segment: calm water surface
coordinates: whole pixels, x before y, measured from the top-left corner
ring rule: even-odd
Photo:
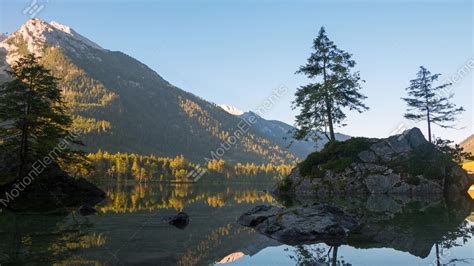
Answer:
[[[281,244],[236,223],[236,219],[244,212],[259,204],[278,204],[266,191],[271,188],[271,183],[252,184],[240,183],[213,184],[209,183],[186,184],[128,184],[104,186],[109,198],[98,207],[100,214],[96,216],[82,217],[74,213],[50,215],[18,214],[5,211],[0,212],[0,264],[55,265],[207,265],[226,263],[234,265],[439,265],[474,265],[474,242],[470,231],[473,219],[471,201],[465,201],[453,205],[442,200],[429,200],[383,197],[360,199],[333,199],[333,203],[362,218],[361,231],[350,236],[345,246],[329,247],[323,243],[293,247]],[[160,220],[182,210],[191,216],[190,224],[183,230],[165,224]]]

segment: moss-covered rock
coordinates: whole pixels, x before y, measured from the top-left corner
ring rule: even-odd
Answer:
[[[297,197],[343,195],[372,194],[407,194],[414,195],[443,194],[461,195],[460,191],[467,190],[469,185],[467,173],[452,160],[449,156],[442,152],[434,145],[428,142],[418,128],[413,128],[401,134],[382,139],[355,138],[342,142],[329,142],[322,151],[311,154],[295,168],[292,172],[277,188],[275,192],[278,196],[284,194]]]
[[[352,138],[343,142],[334,141],[328,142],[322,150],[312,153],[304,160],[298,166],[302,175],[313,177],[321,177],[326,171],[341,172],[353,163],[361,161],[357,155],[370,147],[370,141],[365,138]]]

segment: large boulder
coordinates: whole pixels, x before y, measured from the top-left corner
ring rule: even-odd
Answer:
[[[244,214],[240,217],[238,221],[241,225],[253,228],[259,232],[282,243],[290,245],[310,244],[323,242],[330,245],[338,245],[342,244],[350,231],[355,229],[359,224],[355,219],[339,209],[325,204],[316,204],[306,207],[295,207],[286,209],[273,206],[258,206]]]
[[[444,195],[455,196],[464,193],[469,186],[469,176],[461,167],[449,160],[444,160],[445,156],[432,144],[428,142],[418,128],[413,128],[402,133],[383,139],[370,139],[358,138],[357,142],[349,140],[344,143],[339,144],[338,148],[332,151],[324,151],[314,156],[316,163],[310,167],[305,165],[306,173],[302,173],[301,165],[295,168],[290,175],[280,182],[274,192],[277,196],[289,196],[294,198],[315,197],[324,197],[338,195],[385,194],[426,195]],[[328,154],[333,157],[320,159]],[[307,173],[310,168],[315,174]],[[362,147],[361,151],[356,149]]]

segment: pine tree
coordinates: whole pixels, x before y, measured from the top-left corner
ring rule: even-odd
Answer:
[[[427,122],[428,134],[429,142],[432,142],[432,130],[431,125],[432,123],[444,128],[451,128],[454,126],[446,122],[454,122],[457,115],[464,111],[464,107],[456,107],[456,105],[450,102],[454,95],[453,94],[445,95],[445,91],[443,89],[453,84],[447,83],[437,86],[433,86],[433,83],[438,80],[438,79],[441,74],[433,74],[424,67],[420,65],[420,69],[417,74],[417,78],[410,81],[410,86],[406,88],[409,98],[402,98],[408,104],[407,112],[405,118],[416,121],[426,120]]]
[[[135,157],[133,162],[131,170],[132,172],[133,177],[135,178],[140,179],[141,173],[141,168],[136,157]]]
[[[358,72],[351,73],[351,69],[356,65],[355,61],[351,59],[352,55],[338,48],[327,36],[324,28],[322,27],[317,38],[313,42],[313,47],[314,51],[308,59],[307,64],[301,67],[296,73],[303,73],[309,78],[314,79],[316,82],[300,87],[295,94],[296,98],[293,104],[293,109],[300,109],[300,113],[296,118],[296,126],[297,130],[293,133],[296,139],[306,139],[309,137],[318,138],[315,132],[320,131],[324,132],[327,138],[333,141],[336,140],[334,130],[334,126],[341,123],[346,117],[343,108],[363,112],[369,108],[361,102],[367,97],[358,92],[361,88],[360,83],[360,76]]]
[[[140,178],[139,178],[140,180],[143,179],[147,178],[147,173],[145,168],[141,168],[140,173]]]
[[[84,160],[83,154],[66,148],[62,149],[61,153],[54,152],[61,140],[65,140],[68,135],[68,140],[74,144],[82,144],[72,138],[68,130],[72,123],[71,119],[66,113],[66,107],[57,85],[58,79],[52,76],[49,70],[40,65],[37,58],[32,53],[11,64],[11,70],[7,71],[12,80],[0,85],[0,139],[2,139],[2,149],[7,151],[18,159],[18,166],[16,166],[16,177],[18,178],[25,174],[26,168],[34,161],[48,156],[60,163]]]
[[[154,162],[152,163],[151,163],[149,171],[150,178],[152,179],[158,176],[159,172],[158,164]]]
[[[471,160],[474,159],[472,153],[470,152],[465,151],[463,147],[461,145],[457,144],[453,144],[454,142],[450,140],[446,140],[439,138],[437,138],[434,142],[434,143],[438,149],[439,150],[450,157],[452,160],[461,166],[462,166],[463,162],[467,160]]]

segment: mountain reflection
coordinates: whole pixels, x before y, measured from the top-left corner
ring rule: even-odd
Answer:
[[[141,184],[111,184],[104,187],[109,198],[98,206],[99,216],[80,217],[74,213],[58,215],[12,213],[4,210],[0,212],[0,264],[101,265],[106,264],[197,265],[222,264],[248,260],[253,264],[259,264],[253,261],[265,248],[281,248],[284,258],[291,259],[290,265],[351,265],[350,259],[345,256],[345,249],[321,244],[298,246],[286,251],[282,250],[288,247],[237,224],[236,220],[241,214],[257,205],[266,204],[278,204],[266,190],[271,189],[272,183],[252,184],[237,183],[215,184],[206,183],[188,184],[145,183]],[[362,256],[371,256],[371,248],[384,248],[407,252],[419,258],[426,258],[433,250],[437,250],[439,264],[454,260],[459,261],[471,258],[450,256],[449,260],[443,255],[456,246],[461,246],[471,241],[473,228],[466,218],[472,216],[472,201],[460,200],[453,202],[438,198],[431,199],[403,197],[378,196],[367,198],[330,199],[323,201],[338,206],[358,218],[362,224],[358,231],[350,235],[344,246],[357,248]],[[190,215],[190,223],[183,231],[162,222],[162,218],[172,215],[179,211],[184,211]]]
[[[236,218],[247,209],[257,204],[269,204],[273,202],[271,195],[263,190],[268,188],[269,184],[185,184],[146,183],[142,184],[115,184],[104,186],[108,198],[96,208],[100,211],[98,216],[81,217],[74,212],[68,215],[24,214],[14,213],[4,210],[0,213],[0,263],[10,263],[27,264],[38,263],[64,265],[136,264],[181,265],[197,265],[213,263],[233,250],[250,245],[254,241],[266,243],[258,246],[263,248],[271,245],[272,241],[254,233],[253,230],[241,227],[235,223]],[[161,218],[174,214],[179,211],[186,211],[190,216],[190,224],[185,230],[178,230],[162,222]]]

